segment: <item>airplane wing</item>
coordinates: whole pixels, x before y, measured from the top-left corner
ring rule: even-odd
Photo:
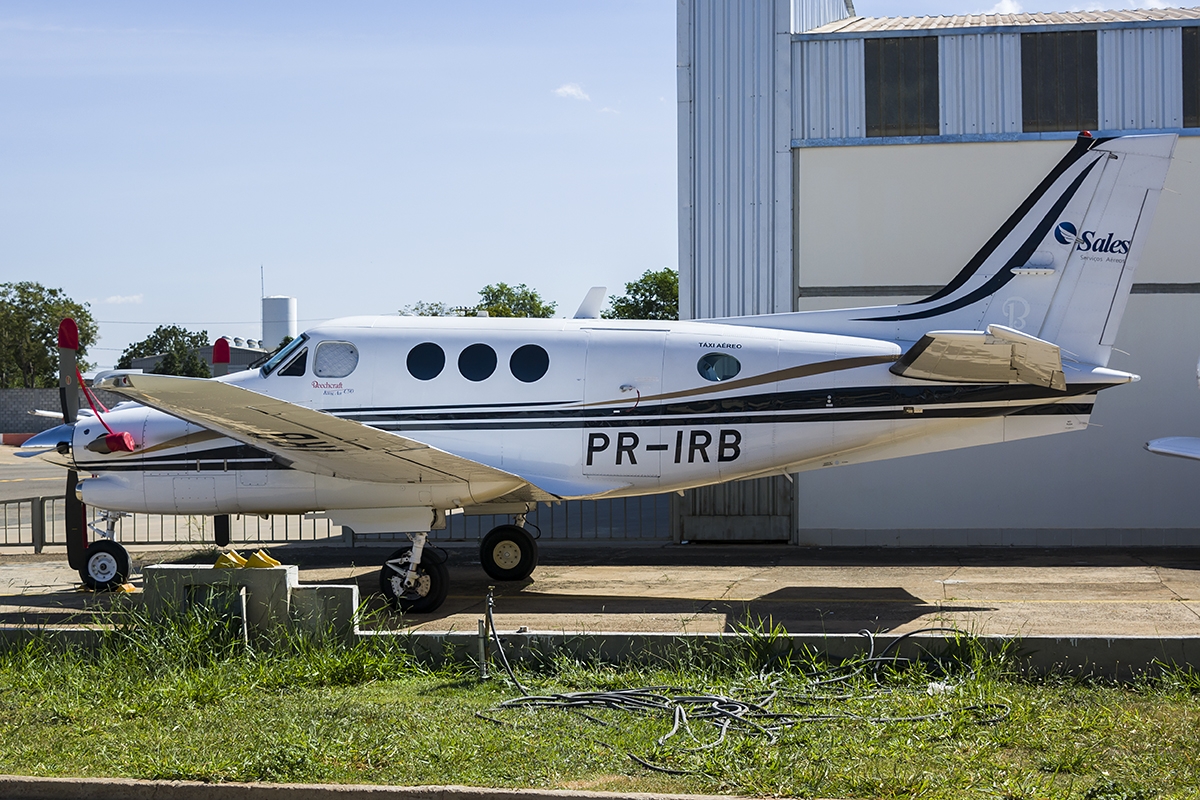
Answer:
[[[1065,380],[1059,346],[1001,325],[989,325],[986,331],[934,331],[926,334],[892,365],[891,372],[905,377],[934,380],[994,383],[1026,383],[1065,391]]]
[[[502,497],[490,502],[552,501],[558,498],[529,484],[524,478],[395,434],[215,380],[135,373],[118,373],[103,377],[95,385],[267,452],[295,468],[333,477],[375,482],[463,482],[512,483],[514,488]]]
[[[1184,437],[1165,437],[1148,442],[1144,448],[1153,453],[1200,460],[1200,438]]]

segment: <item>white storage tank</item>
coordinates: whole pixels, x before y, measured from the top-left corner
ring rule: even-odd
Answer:
[[[286,296],[271,296],[262,298],[262,340],[261,345],[264,349],[273,350],[285,339],[289,337],[293,338],[298,334],[297,317],[297,298]]]

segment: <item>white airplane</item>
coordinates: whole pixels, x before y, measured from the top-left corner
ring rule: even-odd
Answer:
[[[1174,456],[1196,460],[1200,460],[1200,438],[1175,436],[1156,439],[1149,442],[1145,445],[1145,449],[1156,454]],[[1197,365],[1197,380],[1200,385],[1200,361]]]
[[[537,564],[537,543],[523,528],[524,514],[540,502],[645,495],[730,481],[1005,441],[1085,428],[1098,390],[1136,380],[1138,376],[1105,368],[1175,146],[1175,134],[1100,139],[1084,133],[1030,195],[949,284],[928,298],[906,305],[673,322],[594,319],[603,290],[594,290],[575,319],[355,317],[332,321],[304,332],[259,368],[209,380],[114,371],[97,377],[95,385],[130,398],[114,409],[67,423],[29,440],[26,449],[88,475],[73,488],[78,500],[110,512],[218,515],[218,540],[228,541],[228,514],[318,513],[359,533],[406,532],[413,543],[385,561],[380,589],[400,609],[423,613],[437,608],[447,593],[447,570],[426,536],[453,513],[515,515],[516,523],[495,528],[481,541],[481,562],[494,579],[524,579]],[[90,547],[75,533],[74,558],[86,583],[102,588],[124,581],[129,558],[111,538],[111,525]]]

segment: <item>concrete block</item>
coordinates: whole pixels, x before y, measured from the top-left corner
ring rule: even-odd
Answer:
[[[159,615],[200,602],[211,605],[215,597],[211,587],[222,586],[246,589],[246,625],[251,636],[263,635],[285,627],[290,623],[289,604],[291,588],[298,586],[298,570],[296,566],[244,569],[218,569],[205,565],[160,564],[143,567],[144,593],[144,606],[150,615]]]
[[[304,636],[314,639],[332,638],[345,643],[353,642],[358,626],[359,592],[357,585],[318,585],[295,586],[291,588],[290,603],[290,614],[294,630]]]

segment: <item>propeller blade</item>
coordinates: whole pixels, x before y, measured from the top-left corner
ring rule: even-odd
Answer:
[[[77,375],[77,352],[79,345],[78,327],[73,319],[65,318],[60,322],[58,336],[60,403],[64,425],[73,425],[78,418],[79,390]],[[69,566],[77,571],[86,565],[87,540],[86,508],[75,492],[79,474],[74,470],[68,470],[65,498],[66,541]]]
[[[218,547],[228,547],[231,537],[231,528],[230,515],[226,514],[222,514],[214,516],[214,524],[215,542]]]
[[[60,322],[58,336],[60,402],[64,424],[72,424],[77,420],[79,403],[77,380],[76,376],[79,339],[77,325],[73,319],[65,318]]]
[[[69,470],[67,476],[65,499],[66,544],[69,566],[75,570],[83,569],[86,564],[88,543],[86,520],[86,506],[77,495],[76,488],[78,481],[78,473],[74,470]]]

